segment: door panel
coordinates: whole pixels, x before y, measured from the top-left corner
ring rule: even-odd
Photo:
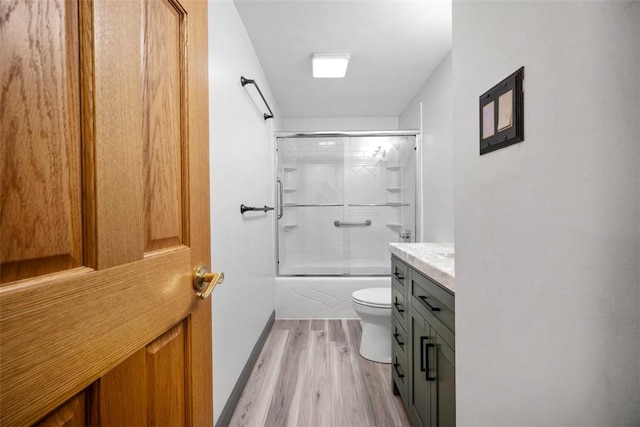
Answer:
[[[90,425],[119,426],[148,426],[147,419],[146,363],[146,347],[135,353],[99,379],[90,388],[93,399],[91,411],[92,417]]]
[[[77,3],[51,2],[17,2],[11,5],[9,14],[2,12],[0,46],[2,57],[0,108],[0,130],[2,139],[0,181],[1,185],[0,284],[76,267],[83,266],[81,159],[80,112]]]
[[[183,244],[183,190],[188,184],[182,178],[183,143],[186,143],[184,120],[186,111],[185,99],[183,95],[184,65],[186,50],[186,41],[183,22],[185,18],[184,10],[176,3],[164,0],[143,3],[144,23],[144,49],[143,64],[144,69],[143,96],[144,118],[143,127],[144,157],[145,252]]]
[[[211,301],[197,299],[191,284],[194,267],[210,263],[209,208],[206,2],[151,0],[143,2],[118,2],[98,0],[91,2],[38,2],[25,6],[22,2],[2,3],[0,23],[3,27],[1,87],[11,89],[1,94],[2,192],[2,281],[7,283],[0,289],[0,383],[0,425],[25,425],[56,416],[71,397],[81,395],[92,425],[147,423],[212,426]],[[64,94],[47,105],[50,87],[36,79],[32,89],[20,92],[21,66],[32,71],[42,67],[42,75],[65,82]],[[63,252],[73,253],[74,262],[50,268],[49,259]],[[14,260],[30,262],[29,269],[12,267]],[[63,50],[58,59],[49,62],[48,53]],[[13,75],[3,64],[15,59]],[[51,203],[36,191],[61,199]],[[24,113],[13,109],[22,101]],[[36,198],[25,192],[33,186]],[[10,247],[5,253],[5,236]],[[52,20],[52,26],[39,25]]]
[[[91,121],[93,134],[83,134],[83,141],[88,151],[85,169],[91,174],[86,178],[88,187],[87,214],[88,224],[95,224],[95,230],[87,229],[88,238],[95,241],[95,265],[87,265],[102,269],[141,259],[143,255],[143,220],[142,161],[142,84],[140,42],[141,2],[123,2],[95,1],[82,3],[81,23],[86,34],[83,40],[83,75],[87,81],[83,98],[90,98],[84,102],[94,110],[83,114],[83,121]]]
[[[85,393],[80,393],[61,406],[36,424],[39,427],[83,427],[87,425],[86,420],[86,398]]]
[[[146,347],[148,408],[149,424],[160,426],[181,426],[186,424],[184,386],[185,388],[185,343],[183,326],[181,322]]]

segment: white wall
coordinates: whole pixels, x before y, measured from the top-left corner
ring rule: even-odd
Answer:
[[[272,130],[273,120],[263,120],[260,102],[253,86],[240,86],[240,75],[256,80],[277,117],[278,111],[276,102],[232,1],[217,0],[209,3],[210,92],[210,121],[211,213],[212,269],[225,272],[225,282],[214,291],[213,299],[214,413],[217,420],[258,338],[275,306],[274,297],[273,212],[239,214],[240,203],[257,206],[274,204]]]
[[[398,129],[398,117],[334,117],[332,118],[284,118],[282,124],[282,129],[286,131],[354,131],[377,130],[394,130]]]
[[[456,339],[457,417],[459,426],[589,426],[638,425],[640,421],[640,261],[640,2],[473,2],[453,3],[453,90],[456,274]],[[525,69],[525,142],[479,157],[478,96],[523,65]]]
[[[453,153],[452,130],[453,123],[452,114],[452,56],[450,52],[437,67],[399,117],[399,128],[404,129],[419,129],[422,123],[422,242],[454,242],[453,209]]]

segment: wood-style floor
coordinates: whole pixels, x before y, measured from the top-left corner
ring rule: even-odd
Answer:
[[[399,397],[393,395],[391,388],[391,365],[375,363],[361,357],[358,350],[361,336],[360,320],[277,320],[267,340],[249,379],[230,422],[230,426],[269,426],[327,427],[366,426],[411,426]]]

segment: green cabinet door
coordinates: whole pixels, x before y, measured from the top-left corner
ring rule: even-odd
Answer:
[[[410,386],[410,413],[412,420],[412,424],[420,426],[431,426],[431,411],[432,391],[431,382],[427,378],[428,370],[426,354],[432,339],[429,326],[420,315],[412,315],[410,319],[411,325],[412,348],[411,359],[412,374]]]
[[[455,426],[455,352],[451,347],[421,315],[414,311],[410,316],[412,341],[411,364],[412,370],[411,374],[409,411],[413,424],[418,426],[441,427]]]
[[[432,425],[440,427],[453,427],[456,423],[455,400],[455,353],[451,347],[444,341],[440,335],[435,334],[436,342],[431,354],[435,355],[435,380],[434,385],[436,389],[435,393],[432,393],[432,407],[437,409],[432,414]]]

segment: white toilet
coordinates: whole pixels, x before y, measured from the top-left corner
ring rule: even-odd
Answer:
[[[352,294],[352,304],[353,308],[360,318],[362,327],[362,336],[360,346],[360,354],[365,358],[375,362],[384,363],[391,363],[391,288],[368,288],[355,291]]]

